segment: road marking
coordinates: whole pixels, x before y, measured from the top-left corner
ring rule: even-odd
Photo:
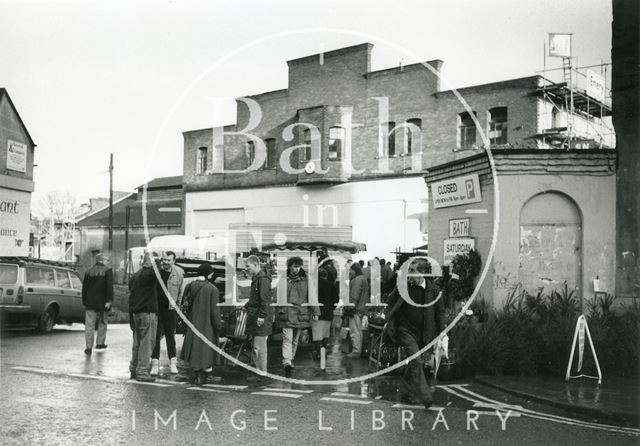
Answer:
[[[170,386],[172,385],[153,382],[147,382],[139,381],[132,379],[130,379],[125,382],[132,384],[146,385],[150,386],[163,387],[172,387]]]
[[[518,405],[501,404],[485,403],[481,402],[477,402],[473,404],[473,407],[488,408],[490,408],[496,410],[505,410],[503,409],[512,410],[516,410],[518,411],[523,410],[523,407]]]
[[[328,397],[324,397],[319,399],[322,401],[343,402],[348,403],[359,404],[368,405],[366,404],[370,404],[374,401],[370,400],[360,400],[354,399],[338,398]]]
[[[234,390],[242,390],[247,388],[249,386],[243,385],[234,385],[214,384],[203,384],[203,387],[216,388]]]
[[[37,373],[46,374],[58,374],[60,373],[54,370],[44,369],[34,367],[20,366],[16,366],[11,368],[14,370]]]
[[[288,398],[299,398],[303,396],[304,395],[299,394],[289,393],[284,393],[268,391],[256,391],[258,392],[253,392],[250,394],[255,395],[276,396]]]
[[[332,395],[331,396],[345,397],[350,398],[361,398],[363,399],[368,397],[366,396],[353,394],[341,392],[334,392],[330,394]]]
[[[521,406],[508,405],[476,393],[459,385],[441,386],[445,391],[468,401],[475,403],[491,403],[502,406],[503,411],[513,410],[514,412],[518,412],[527,417],[576,426],[588,427],[596,429],[636,435],[640,435],[640,429],[634,428],[628,428],[596,423],[582,421],[569,418],[536,411],[524,408],[520,409],[516,408]]]
[[[264,391],[271,392],[290,392],[295,393],[308,394],[313,393],[313,390],[303,390],[297,389],[277,388],[265,388]]]
[[[192,390],[208,392],[219,393],[229,393],[229,391],[225,390],[215,389],[211,388],[197,387],[188,387],[187,390]]]
[[[396,408],[417,409],[421,409],[425,410],[425,409],[424,405],[413,405],[409,404],[397,403],[392,406],[392,408]],[[444,410],[446,408],[436,406],[432,406],[427,409],[427,410],[436,411]]]
[[[502,417],[507,415],[505,415],[508,411],[497,409],[492,411],[478,410],[474,411],[477,412],[479,416],[480,415],[491,416],[498,416]],[[521,413],[512,411],[511,412],[508,417],[509,418],[515,418],[520,417],[523,415]],[[498,411],[500,411],[500,414],[498,414]]]
[[[105,376],[88,374],[70,373],[66,374],[69,376],[81,378],[88,379],[100,380],[110,382],[116,382],[119,381],[115,378]]]
[[[155,383],[156,382],[159,383],[163,383],[173,385],[187,385],[191,383],[182,381],[177,381],[162,379],[156,379]]]

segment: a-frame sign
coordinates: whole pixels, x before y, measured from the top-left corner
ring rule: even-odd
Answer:
[[[585,316],[581,315],[577,321],[576,328],[574,334],[569,361],[565,378],[567,382],[572,378],[586,377],[587,378],[598,379],[598,384],[601,384],[602,380],[602,375],[599,363],[587,323]],[[597,369],[598,375],[597,377],[583,374],[571,376],[570,373],[576,347],[576,342],[578,342],[578,357],[577,372],[580,372],[582,368],[584,351],[585,337],[588,339]]]

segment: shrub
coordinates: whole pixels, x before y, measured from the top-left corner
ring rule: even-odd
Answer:
[[[521,375],[548,374],[561,376],[565,374],[577,320],[580,314],[580,303],[576,293],[565,287],[546,296],[541,292],[535,295],[530,295],[518,287],[511,292],[503,308],[496,311],[494,317],[480,327],[463,321],[451,331],[452,342],[457,351],[458,361],[462,367],[477,372],[494,374]],[[640,305],[635,304],[618,314],[611,311],[613,297],[607,296],[590,303],[587,321],[603,374],[623,376],[637,376],[640,332]],[[597,370],[587,341],[585,350],[582,373],[594,375]],[[575,361],[572,370],[575,374]]]

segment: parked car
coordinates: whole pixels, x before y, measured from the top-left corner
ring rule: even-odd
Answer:
[[[0,257],[0,315],[2,319],[2,325],[34,325],[42,332],[50,332],[56,323],[84,322],[84,307],[82,303],[82,281],[79,274],[70,264],[63,262],[56,262],[24,257]]]

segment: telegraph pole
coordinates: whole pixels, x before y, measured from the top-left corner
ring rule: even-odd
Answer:
[[[113,248],[113,153],[110,154],[109,176],[110,180],[109,193],[109,216],[108,239],[108,245],[109,253],[110,255]]]

